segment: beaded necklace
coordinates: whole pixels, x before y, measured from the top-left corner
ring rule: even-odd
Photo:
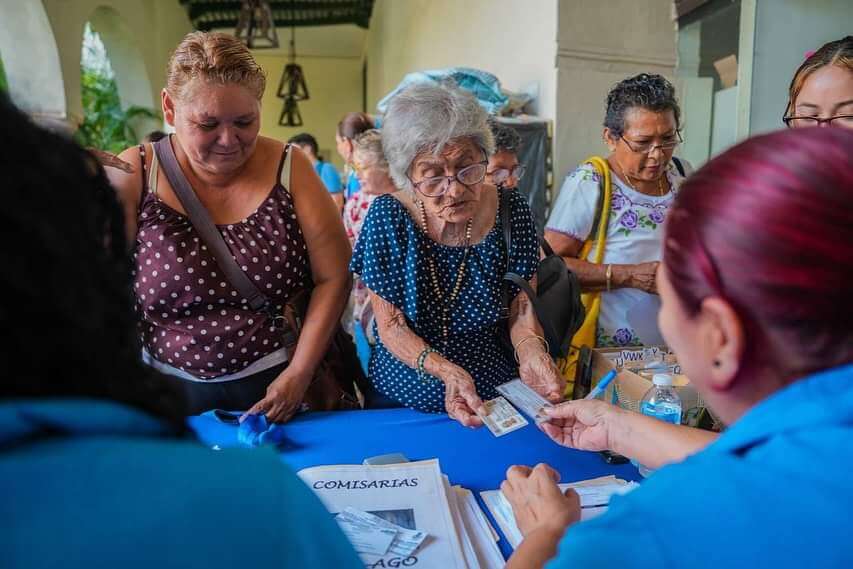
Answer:
[[[446,349],[449,335],[450,310],[460,293],[466,267],[470,246],[473,222],[473,218],[469,218],[466,223],[463,259],[456,277],[455,283],[449,297],[444,301],[436,267],[432,252],[432,246],[427,227],[426,214],[423,202],[418,199],[417,203],[419,210],[421,227],[424,234],[427,251],[427,261],[430,278],[436,297],[439,301],[442,309],[441,322],[444,345]]]

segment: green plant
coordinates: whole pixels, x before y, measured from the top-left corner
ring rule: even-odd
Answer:
[[[139,142],[139,138],[133,127],[134,121],[138,119],[149,119],[160,120],[160,116],[155,110],[137,106],[133,106],[122,110],[115,80],[99,71],[83,68],[81,75],[81,90],[84,119],[76,134],[77,141],[86,147],[92,147],[117,153]]]
[[[1,57],[0,60],[0,91],[4,92],[8,92],[8,85]]]
[[[117,86],[107,54],[99,35],[87,23],[84,30],[83,46],[81,60],[81,95],[84,117],[75,137],[81,145],[117,153],[139,142],[139,138],[133,127],[141,119],[149,119],[160,120],[160,115],[155,110],[138,106],[122,109]]]

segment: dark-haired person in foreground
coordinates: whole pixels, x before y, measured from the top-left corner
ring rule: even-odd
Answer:
[[[140,361],[123,216],[115,194],[94,158],[71,142],[35,127],[0,93],[0,121],[15,137],[0,137],[0,171],[4,172],[0,218],[9,238],[0,241],[0,326],[5,332],[0,349],[0,483],[4,491],[0,504],[0,563],[5,567],[220,567],[364,567],[318,499],[281,462],[276,453],[261,449],[231,449],[215,452],[197,443],[185,432],[183,396]]]
[[[502,487],[525,537],[507,567],[538,568],[556,554],[548,569],[633,568],[850,568],[853,546],[848,533],[853,494],[848,478],[853,465],[853,306],[849,292],[853,276],[853,132],[840,128],[816,128],[779,132],[748,140],[707,163],[686,181],[669,214],[658,281],[662,304],[659,326],[686,373],[709,406],[730,427],[721,435],[667,423],[599,401],[572,401],[551,409],[543,428],[559,445],[593,451],[609,449],[660,469],[629,495],[614,498],[606,514],[578,525],[580,510],[577,494],[562,495],[550,467],[512,467]]]
[[[596,170],[588,163],[581,164],[566,178],[546,225],[545,237],[555,252],[564,258],[567,265],[578,277],[584,290],[601,290],[601,304],[595,343],[599,347],[661,344],[654,320],[660,305],[655,277],[659,260],[664,221],[683,180],[684,163],[673,161],[673,154],[680,141],[680,110],[673,87],[663,76],[644,73],[621,81],[607,95],[603,135],[610,152],[606,158],[611,173],[612,191],[602,263],[594,263],[595,247],[584,258],[580,258],[584,242],[593,235],[601,206],[599,196],[603,190],[603,184]]]

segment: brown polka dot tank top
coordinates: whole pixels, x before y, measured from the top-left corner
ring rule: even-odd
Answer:
[[[156,195],[157,159],[151,167],[151,184],[143,171],[144,187],[139,212],[135,252],[134,290],[139,318],[139,329],[143,345],[151,357],[200,379],[209,379],[237,373],[259,359],[283,347],[280,336],[266,314],[253,311],[244,297],[230,284],[187,217],[160,200]],[[268,196],[255,212],[237,223],[217,226],[231,253],[246,274],[281,310],[285,301],[295,292],[306,287],[310,281],[307,250],[289,192],[280,181],[284,152],[278,170],[278,180]]]

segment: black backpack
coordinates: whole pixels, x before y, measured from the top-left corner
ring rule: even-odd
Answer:
[[[583,323],[585,316],[585,309],[581,301],[581,288],[577,276],[569,270],[562,258],[556,255],[544,238],[540,240],[540,246],[545,255],[539,262],[536,272],[537,280],[537,291],[533,290],[525,279],[517,274],[510,272],[510,256],[512,241],[512,230],[510,220],[508,190],[500,187],[500,215],[507,255],[505,276],[503,277],[502,290],[503,313],[506,318],[509,314],[509,307],[512,300],[509,296],[509,283],[513,283],[526,293],[532,304],[550,349],[549,353],[553,359],[564,357],[568,354],[573,336]]]

